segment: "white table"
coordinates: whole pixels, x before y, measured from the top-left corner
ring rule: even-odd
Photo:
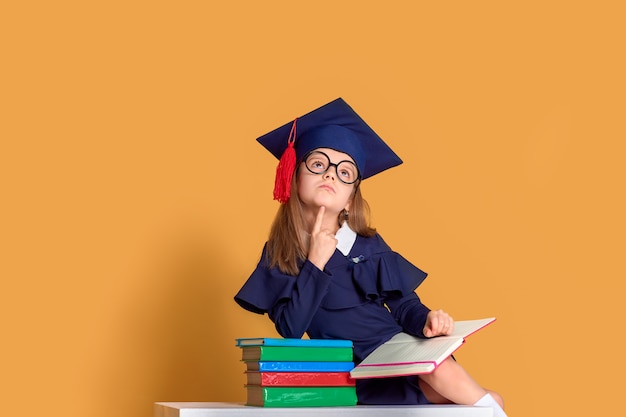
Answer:
[[[273,408],[254,407],[246,406],[240,403],[210,402],[160,402],[154,404],[154,417],[284,417],[288,416],[307,417],[410,417],[493,417],[493,410],[488,407],[480,407],[453,405],[388,406],[365,406],[343,407],[307,407]]]

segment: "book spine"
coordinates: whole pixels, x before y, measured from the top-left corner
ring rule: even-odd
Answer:
[[[353,357],[353,352],[352,348],[320,347],[288,347],[266,346],[257,346],[255,347],[246,347],[242,348],[242,360],[281,361],[292,361],[333,362],[343,362],[352,361]]]
[[[275,386],[355,386],[355,380],[351,378],[349,372],[250,372],[246,374],[248,385]]]
[[[437,366],[435,362],[424,362],[405,365],[391,365],[387,366],[369,365],[360,365],[353,369],[350,373],[351,378],[355,379],[370,378],[375,378],[396,377],[414,375],[427,374],[433,372]]]
[[[262,404],[248,404],[251,405],[261,405],[265,407],[304,407],[327,406],[355,406],[357,401],[356,392],[355,387],[246,387],[250,390],[262,390]]]
[[[353,348],[353,342],[349,340],[333,339],[306,339],[284,338],[240,338],[236,340],[236,346],[259,346],[263,345],[268,346],[291,346],[298,347],[296,346],[319,347],[346,347]]]

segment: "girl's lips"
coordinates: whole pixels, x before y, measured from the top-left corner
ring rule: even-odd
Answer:
[[[319,188],[328,190],[334,193],[335,191],[335,190],[332,186],[328,185],[321,185]]]

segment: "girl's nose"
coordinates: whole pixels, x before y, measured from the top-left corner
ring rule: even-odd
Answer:
[[[323,177],[335,180],[336,178],[336,177],[333,172],[333,168],[332,166],[324,173]]]

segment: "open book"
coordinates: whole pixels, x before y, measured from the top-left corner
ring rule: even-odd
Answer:
[[[483,328],[495,320],[495,318],[488,318],[484,319],[455,322],[453,334],[446,336],[440,336],[428,339],[420,338],[403,333],[399,333],[377,348],[350,372],[352,378],[379,378],[431,373],[443,361],[461,346],[464,342],[466,337]]]

